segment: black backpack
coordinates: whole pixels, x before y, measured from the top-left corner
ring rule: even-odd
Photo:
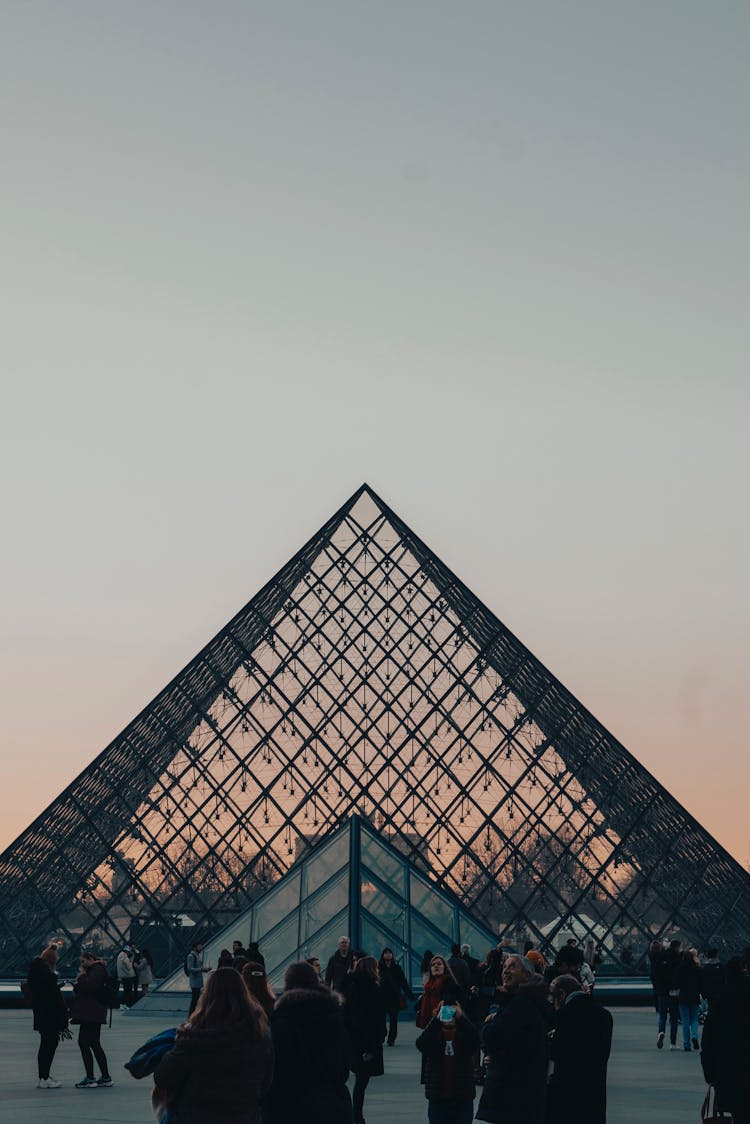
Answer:
[[[120,1002],[119,981],[117,977],[108,974],[103,983],[98,997],[101,1004],[110,1010],[120,1008]]]
[[[184,974],[187,976],[191,975],[190,974],[190,969],[189,971],[187,960],[188,960],[187,955],[186,955],[184,959],[183,966]]]

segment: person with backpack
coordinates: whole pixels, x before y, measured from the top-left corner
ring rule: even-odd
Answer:
[[[61,1034],[68,1027],[68,1011],[61,993],[56,971],[58,947],[54,942],[30,963],[25,992],[33,1007],[33,1028],[40,1033],[40,1044],[38,1052],[38,1089],[58,1089],[62,1084],[51,1077],[51,1067]]]
[[[364,1124],[363,1109],[366,1088],[371,1078],[384,1075],[383,1042],[386,1035],[385,1009],[380,989],[377,963],[373,957],[365,955],[359,959],[346,981],[344,1019],[350,1042],[350,1067],[356,1078],[352,1095],[354,1124]]]
[[[154,1100],[166,1104],[170,1118],[181,1124],[259,1124],[261,1117],[260,1103],[270,1088],[273,1068],[273,1049],[266,1016],[260,1006],[248,992],[239,973],[233,967],[218,968],[209,976],[196,1008],[185,1023],[177,1029],[174,1046],[162,1056],[154,1071],[155,1089]]]
[[[74,996],[71,1008],[71,1023],[79,1025],[78,1043],[85,1069],[85,1077],[74,1086],[80,1089],[111,1087],[113,1083],[109,1072],[107,1058],[100,1041],[101,1027],[107,1020],[107,1007],[104,1001],[107,987],[107,971],[104,961],[98,959],[92,951],[83,951],[81,955],[81,968],[73,986]],[[94,1059],[99,1066],[100,1076],[97,1080],[94,1076]]]

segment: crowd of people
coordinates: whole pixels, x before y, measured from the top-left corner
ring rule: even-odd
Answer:
[[[658,1021],[656,1048],[662,1051],[668,1028],[671,1051],[681,1050],[677,1040],[681,1029],[682,1051],[691,1052],[700,1050],[702,1067],[707,1083],[714,1088],[721,1110],[730,1113],[734,1124],[750,1124],[750,948],[721,964],[716,948],[709,948],[703,961],[695,947],[684,949],[679,938],[666,942],[654,941],[649,950],[650,972]],[[703,1023],[702,1037],[699,1027]]]
[[[222,952],[215,970],[204,964],[201,942],[195,943],[185,963],[192,994],[187,1022],[150,1040],[126,1065],[136,1077],[154,1074],[153,1104],[156,1117],[183,1124],[298,1124],[363,1124],[368,1082],[384,1073],[384,1048],[397,1042],[399,1013],[415,996],[391,948],[384,948],[377,960],[342,936],[323,973],[317,957],[288,965],[279,997],[270,988],[260,948],[239,943]],[[521,955],[498,945],[480,963],[468,945],[453,945],[449,956],[427,951],[422,961],[423,987],[416,1005],[417,1041],[429,1124],[468,1124],[473,1120],[509,1124],[604,1124],[606,1117],[606,1073],[612,1038],[612,1016],[595,1000],[595,975],[582,950],[571,940],[550,963],[529,942]],[[750,1004],[749,955],[721,965],[712,950],[704,962],[675,942],[651,947],[652,980],[659,1023],[657,1047],[662,1049],[668,1021],[674,1048],[680,1026],[684,1049],[698,1049],[699,1019],[704,1018],[702,1060],[705,1076],[737,1124],[750,1124]],[[83,952],[70,1009],[63,1000],[56,973],[57,945],[53,944],[31,963],[28,980],[39,1042],[39,1089],[60,1088],[50,1073],[55,1051],[70,1022],[79,1025],[78,1042],[85,1073],[76,1088],[105,1088],[113,1084],[99,1034],[108,1012],[101,993],[108,975],[105,963],[90,952]]]

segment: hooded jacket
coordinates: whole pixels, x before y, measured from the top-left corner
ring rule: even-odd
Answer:
[[[547,1049],[546,1044],[548,1009],[546,984],[539,980],[531,980],[513,992],[496,1016],[484,1025],[481,1036],[483,1048],[490,1057],[482,1094],[475,1119],[495,1124],[544,1124],[547,1065]]]
[[[266,1124],[296,1124],[303,1120],[308,1124],[352,1124],[352,1106],[347,1084],[349,1073],[349,1042],[344,1023],[341,998],[335,993],[321,987],[315,990],[293,989],[284,993],[277,1001],[271,1020],[271,1030],[275,1054],[274,1078],[264,1109]]]
[[[76,1023],[95,1023],[104,1024],[107,1020],[108,1013],[107,1009],[101,1001],[100,996],[107,977],[106,964],[101,960],[96,960],[81,970],[73,986],[74,996],[71,1006],[71,1022]]]
[[[259,1104],[271,1084],[273,1065],[273,1050],[270,1036],[267,1032],[260,1038],[254,1037],[248,1029],[194,1028],[187,1024],[178,1029],[174,1047],[160,1060],[154,1072],[154,1079],[160,1095],[166,1098],[174,1124],[259,1124],[261,1118]]]

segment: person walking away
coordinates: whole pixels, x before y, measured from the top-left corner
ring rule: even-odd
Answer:
[[[133,951],[130,945],[125,945],[118,955],[116,963],[116,974],[123,991],[123,1004],[128,1007],[132,1006],[134,1001],[134,992],[136,980],[136,972],[133,960]]]
[[[227,949],[221,949],[217,963],[217,968],[227,967],[234,968],[234,958],[232,952]]]
[[[669,1017],[670,1047],[673,1051],[678,1049],[676,1042],[679,1019],[678,1002],[679,989],[676,982],[676,973],[679,960],[680,941],[672,941],[668,947],[663,949],[655,958],[652,964],[652,981],[658,1007],[658,1024],[657,1049],[663,1049],[667,1021]]]
[[[384,1071],[382,1045],[385,1035],[385,1013],[379,985],[377,962],[371,956],[363,956],[357,963],[347,982],[344,1010],[344,1017],[350,1043],[350,1067],[355,1076],[355,1083],[352,1096],[354,1124],[364,1124],[363,1108],[365,1092],[371,1078],[383,1075]]]
[[[273,1051],[267,1019],[261,1007],[249,994],[238,971],[229,968],[218,968],[208,977],[195,1010],[177,1030],[174,1047],[163,1056],[154,1071],[155,1089],[154,1100],[167,1102],[170,1117],[182,1124],[261,1124],[260,1102],[270,1088],[273,1065]]]
[[[698,1030],[698,1018],[701,996],[700,991],[702,970],[697,949],[691,948],[682,953],[676,972],[676,980],[679,991],[678,998],[678,1008],[682,1027],[683,1049],[689,1051],[699,1049]]]
[[[607,1065],[611,1049],[613,1021],[610,1013],[582,990],[579,982],[574,976],[564,975],[555,979],[550,986],[549,997],[555,1012],[555,1026],[551,1041],[551,1057],[555,1069],[548,1083],[546,1124],[606,1124],[606,1085]]]
[[[193,943],[191,949],[186,958],[186,967],[189,979],[189,984],[191,991],[191,1000],[188,1015],[190,1016],[196,1009],[204,982],[204,974],[210,970],[204,966],[203,957],[203,945],[197,938]]]
[[[38,1069],[38,1089],[58,1089],[62,1084],[51,1076],[51,1067],[61,1034],[68,1027],[68,1011],[60,990],[56,969],[58,950],[57,944],[51,944],[32,960],[28,972],[27,986],[30,994],[33,1013],[33,1028],[40,1033],[40,1043],[37,1057]]]
[[[416,1045],[423,1057],[422,1078],[428,1103],[428,1124],[470,1124],[473,1117],[473,1103],[475,1095],[474,1070],[474,1058],[479,1049],[480,1041],[478,1031],[465,1016],[460,1004],[450,1007],[441,1003],[437,1014],[417,1038]]]
[[[241,976],[251,996],[259,1003],[270,1022],[274,1007],[276,998],[269,985],[264,966],[247,960],[242,969]]]
[[[108,1067],[108,1060],[100,1042],[101,1028],[107,1019],[107,1010],[100,997],[107,978],[106,964],[90,951],[82,951],[79,974],[73,985],[74,996],[71,1006],[71,1022],[79,1026],[78,1043],[86,1074],[74,1087],[81,1089],[112,1087],[112,1081]],[[99,1067],[100,1076],[97,1080],[94,1075],[94,1060]]]
[[[413,994],[400,965],[395,961],[392,949],[385,947],[382,951],[378,967],[381,992],[384,1006],[388,1021],[387,1045],[392,1048],[397,1037],[399,1011],[405,1006],[407,998],[413,998]]]
[[[750,1057],[750,981],[740,956],[730,958],[725,967],[725,984],[718,996],[712,998],[703,1031],[701,1046],[701,1059],[705,1080],[715,1087],[721,1109],[731,1113],[734,1124],[750,1124],[750,1067],[747,1062]]]
[[[148,949],[143,949],[140,953],[140,957],[136,969],[136,977],[137,985],[141,992],[142,996],[147,995],[149,987],[154,978],[153,971],[153,959]]]
[[[659,1014],[659,1006],[656,980],[658,975],[658,962],[664,950],[663,941],[656,939],[651,942],[648,952],[649,976],[651,981],[653,993],[653,1000],[656,1013]]]
[[[341,994],[344,979],[353,966],[353,957],[349,937],[341,936],[338,941],[337,951],[331,956],[328,962],[325,975],[325,984]]]
[[[485,1022],[481,1034],[482,1047],[489,1058],[484,1086],[475,1119],[500,1124],[544,1124],[545,1096],[547,1069],[547,988],[527,959],[510,954],[505,960],[502,977],[503,1006]]]
[[[350,1065],[350,1045],[344,1021],[341,995],[325,986],[309,962],[298,962],[287,967],[284,979],[284,992],[276,1003],[271,1020],[275,1059],[273,1083],[264,1106],[264,1124],[352,1124],[352,1103],[347,1084]]]

